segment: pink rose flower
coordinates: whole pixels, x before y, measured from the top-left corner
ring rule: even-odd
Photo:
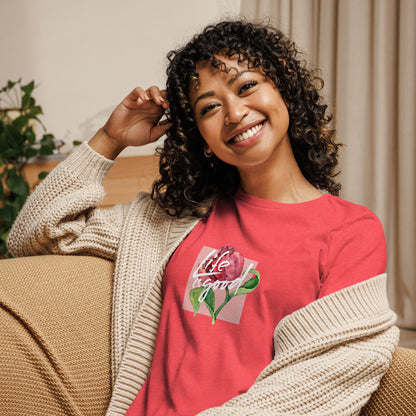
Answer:
[[[244,257],[233,247],[227,246],[223,246],[217,253],[211,256],[201,264],[198,270],[198,274],[207,273],[209,274],[205,276],[201,276],[202,283],[209,279],[213,281],[219,280],[222,281],[231,281],[240,277],[243,269],[244,261]]]

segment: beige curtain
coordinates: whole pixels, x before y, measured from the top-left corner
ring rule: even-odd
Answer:
[[[290,36],[307,55],[310,62],[320,67],[326,84],[325,91],[335,112],[335,126],[340,141],[346,144],[341,161],[342,174],[339,178],[343,185],[342,198],[367,206],[377,214],[384,225],[388,251],[389,295],[392,306],[399,315],[399,326],[416,329],[416,143],[416,0],[242,0],[241,7],[242,16],[259,20],[270,19],[271,23]]]

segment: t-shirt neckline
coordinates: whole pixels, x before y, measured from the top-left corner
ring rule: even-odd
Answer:
[[[239,188],[233,198],[237,201],[241,201],[246,203],[252,205],[259,207],[271,208],[276,207],[298,207],[309,206],[319,204],[333,195],[326,193],[322,194],[320,197],[307,201],[296,203],[287,203],[269,200],[263,199],[252,195]]]

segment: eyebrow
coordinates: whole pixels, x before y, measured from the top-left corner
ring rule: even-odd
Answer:
[[[197,97],[193,106],[194,110],[195,110],[197,102],[201,100],[201,99],[208,98],[216,95],[214,91],[209,91],[205,93],[204,93]],[[227,81],[228,86],[229,85],[232,85],[237,79],[243,75],[248,72],[253,72],[249,70],[239,71],[234,77],[233,75],[229,81]]]
[[[204,93],[197,97],[193,106],[194,110],[195,110],[197,102],[202,99],[214,96],[215,95],[214,91],[209,91],[205,93]]]

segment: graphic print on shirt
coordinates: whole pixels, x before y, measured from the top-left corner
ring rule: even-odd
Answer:
[[[211,316],[213,325],[219,319],[238,324],[240,320],[246,297],[250,293],[256,289],[260,282],[260,273],[255,269],[257,262],[243,257],[234,247],[226,246],[216,249],[204,246],[201,250],[192,268],[186,287],[183,305],[183,309],[194,313],[194,317],[198,314]]]

